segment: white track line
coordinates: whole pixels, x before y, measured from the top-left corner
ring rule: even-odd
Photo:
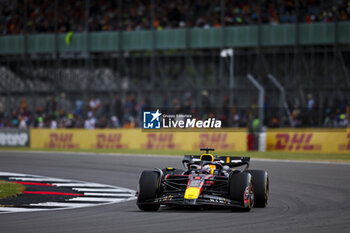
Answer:
[[[30,178],[16,177],[11,177],[8,179],[14,180],[27,181],[44,182],[72,182],[69,180],[64,179],[48,178],[32,178],[28,177]]]
[[[9,207],[0,207],[0,211],[9,212],[25,212],[38,211],[47,210],[45,209],[37,209],[25,208]]]
[[[95,205],[93,204],[77,203],[61,202],[46,202],[44,203],[40,203],[30,204],[30,206],[47,207],[76,207],[74,208],[83,207],[87,207]]]
[[[115,203],[116,202],[120,202],[125,200],[125,198],[110,198],[100,197],[102,198],[96,197],[75,197],[77,198],[73,198],[68,201],[74,201],[91,202],[111,202]]]
[[[26,174],[15,173],[5,172],[0,172],[0,176],[12,176],[27,177],[28,175]],[[39,176],[30,175],[30,176],[34,177],[38,177]]]
[[[97,188],[73,188],[71,189],[79,192],[126,192],[125,189],[107,189],[99,188],[101,189]]]
[[[94,196],[109,197],[122,197],[133,196],[133,194],[128,193],[124,194],[110,193],[89,193],[85,192],[84,195],[85,196]]]
[[[93,183],[53,183],[51,184],[59,187],[101,187],[110,188],[111,186],[101,184]]]

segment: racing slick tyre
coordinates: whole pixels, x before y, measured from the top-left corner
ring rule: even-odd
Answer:
[[[229,195],[231,200],[235,201],[240,203],[243,208],[244,211],[250,211],[254,204],[254,197],[252,176],[248,173],[242,172],[238,172],[240,173],[231,173],[229,179]]]
[[[255,197],[254,203],[254,207],[266,208],[264,207],[266,207],[268,203],[269,191],[269,181],[268,174],[266,171],[260,170],[247,170],[245,171],[249,173],[252,175],[254,184],[254,199]]]
[[[156,211],[160,208],[160,204],[148,203],[144,203],[151,200],[152,200],[156,198],[159,192],[159,190],[160,176],[158,172],[154,171],[143,171],[140,177],[138,191],[138,197],[137,201],[139,209],[143,210],[144,211]]]

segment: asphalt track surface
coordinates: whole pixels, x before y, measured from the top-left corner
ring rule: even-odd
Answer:
[[[58,210],[39,212],[0,214],[0,232],[60,232],[95,232],[207,232],[306,232],[350,232],[350,165],[336,164],[290,163],[284,162],[252,161],[251,168],[258,168],[268,170],[270,177],[270,198],[268,207],[264,209],[256,208],[247,213],[233,212],[226,210],[178,210],[163,208],[157,212],[143,212],[139,211],[134,201],[102,206],[65,210]],[[29,152],[0,152],[0,171],[24,173],[108,184],[136,190],[139,175],[142,170],[168,166],[181,167],[181,157],[160,157],[132,155],[108,155]]]

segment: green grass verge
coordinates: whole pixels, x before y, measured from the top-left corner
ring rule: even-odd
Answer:
[[[16,196],[20,194],[25,190],[25,186],[20,184],[8,182],[0,180],[0,199],[2,199]]]
[[[335,153],[313,153],[291,152],[223,152],[217,151],[218,155],[245,156],[250,156],[251,158],[272,159],[293,160],[316,161],[322,161],[345,162],[350,162],[350,153],[341,153],[343,154]],[[2,148],[3,150],[14,151],[44,151],[67,152],[76,152],[99,153],[110,153],[133,154],[140,154],[161,155],[165,155],[182,156],[185,154],[200,154],[200,151],[191,151],[169,150],[148,150],[126,149],[115,149],[117,150],[109,149],[42,149],[20,148],[9,148]]]

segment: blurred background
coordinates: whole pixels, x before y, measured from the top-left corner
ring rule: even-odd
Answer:
[[[145,107],[170,107],[179,111],[206,108],[206,113],[213,113],[222,120],[225,127],[249,127],[254,119],[260,120],[257,125],[271,127],[347,127],[350,123],[350,45],[350,0],[340,0],[157,0],[0,0],[0,128],[129,128],[140,127],[140,111]]]

